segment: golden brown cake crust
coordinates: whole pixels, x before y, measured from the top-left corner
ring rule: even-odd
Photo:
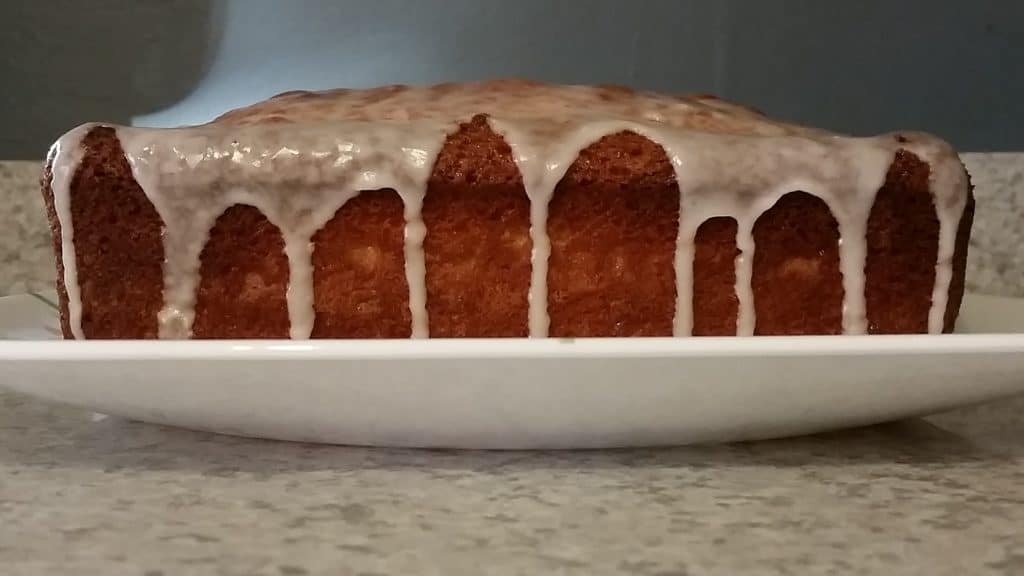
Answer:
[[[531,271],[530,204],[509,146],[487,124],[484,116],[477,116],[448,137],[436,161],[424,201],[423,219],[427,229],[425,240],[427,310],[430,320],[430,332],[433,337],[525,337],[528,333],[527,302]]]
[[[548,280],[550,335],[558,337],[583,337],[672,336],[676,297],[674,260],[679,214],[679,193],[672,167],[662,148],[644,137],[628,132],[607,136],[583,150],[556,188],[549,208],[548,231],[551,241]],[[629,175],[628,183],[622,181],[621,174]]]
[[[671,335],[676,296],[674,258],[680,196],[673,171],[662,147],[632,131],[605,136],[582,151],[559,184],[550,205],[548,225],[552,245],[548,292],[552,336],[602,336]],[[432,337],[526,336],[530,274],[530,204],[510,148],[480,114],[448,136],[430,175],[424,206],[427,307]],[[70,189],[79,282],[83,293],[82,329],[87,338],[155,338],[162,291],[161,221],[133,177],[114,130],[100,127],[90,131],[82,143],[86,153]],[[313,239],[315,337],[409,337],[409,288],[404,275],[402,201],[393,191],[372,191],[351,199]],[[836,222],[821,199],[793,190],[756,221],[753,283],[758,334],[830,334],[840,332],[843,291],[838,266]],[[871,333],[925,332],[935,271],[937,222],[928,188],[929,165],[903,149],[892,163],[869,220],[865,300]],[[194,331],[196,337],[287,337],[288,267],[278,231],[254,209],[234,208],[221,215],[204,252]],[[735,293],[736,221],[716,217],[699,227],[694,245],[694,335],[735,335],[739,302]],[[223,116],[218,122],[288,121],[336,112],[336,102],[329,111],[323,96],[299,92]],[[777,126],[753,111],[717,102],[695,118],[726,131],[775,130]],[[951,330],[962,296],[973,201],[971,197],[959,226],[945,324]],[[61,231],[53,201],[51,159],[44,172],[43,193],[54,235],[63,332],[71,337],[60,242]],[[621,89],[609,88],[603,94],[610,100],[625,97]],[[385,100],[402,90],[384,87],[376,95]],[[523,88],[516,84],[503,87],[505,97]]]
[[[825,202],[805,192],[797,191],[784,195],[776,204],[757,219],[752,232],[756,248],[753,258],[752,286],[756,313],[755,335],[839,334],[842,330],[843,290],[839,265],[839,232],[837,223]]]
[[[314,299],[315,321],[311,337],[316,338],[408,338],[410,334],[409,293],[404,271],[403,236],[405,226],[402,201],[393,190],[365,191],[344,204],[327,224],[313,236]]]
[[[737,221],[730,217],[714,217],[701,224],[696,233],[693,269],[693,324],[692,335],[697,336],[733,336],[736,332],[738,309],[738,300],[734,288],[736,284],[736,274],[735,259],[741,254],[736,245]]]
[[[231,206],[217,219],[200,257],[200,276],[192,337],[199,339],[217,338],[226,332],[237,338],[288,338],[290,325],[285,295],[289,278],[288,264],[279,230],[255,207],[244,205]]]

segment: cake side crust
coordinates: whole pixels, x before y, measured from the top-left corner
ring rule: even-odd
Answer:
[[[61,224],[56,211],[52,187],[55,150],[51,150],[43,166],[43,174],[41,180],[41,190],[48,221],[51,232],[56,272],[55,286],[58,298],[59,320],[62,335],[64,339],[72,339],[73,335],[71,331],[68,306],[69,302],[67,290],[65,284],[65,274],[62,250],[62,233]]]

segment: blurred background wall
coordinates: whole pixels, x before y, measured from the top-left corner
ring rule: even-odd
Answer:
[[[800,0],[515,0],[28,0],[0,2],[0,159],[39,159],[57,135],[79,123],[92,120],[159,126],[204,122],[226,110],[290,89],[428,82],[514,76],[575,83],[616,83],[657,90],[710,92],[755,106],[775,116],[856,134],[868,134],[899,128],[928,130],[946,138],[965,151],[1024,150],[1024,3],[1017,0],[863,0],[856,2]]]

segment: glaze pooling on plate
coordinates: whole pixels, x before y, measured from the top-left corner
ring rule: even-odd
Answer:
[[[548,205],[557,185],[582,150],[608,135],[631,130],[661,146],[674,167],[680,200],[678,235],[674,264],[677,299],[673,335],[691,335],[694,240],[698,226],[709,218],[723,216],[737,220],[736,294],[739,305],[736,335],[753,335],[756,322],[751,280],[755,247],[752,234],[755,220],[787,193],[802,190],[825,201],[840,229],[839,256],[843,287],[842,330],[847,334],[867,333],[865,297],[866,228],[875,197],[898,150],[908,150],[930,166],[930,191],[939,223],[938,253],[928,332],[941,333],[950,283],[957,228],[967,202],[968,176],[951,146],[928,134],[902,133],[860,139],[773,121],[754,111],[707,97],[676,97],[605,87],[563,86],[514,81],[495,81],[472,84],[288,93],[229,113],[206,125],[176,129],[114,127],[135,178],[164,222],[164,305],[158,316],[160,338],[191,337],[202,250],[218,216],[235,203],[255,206],[281,232],[289,265],[288,308],[291,338],[308,339],[314,324],[311,237],[349,200],[363,190],[393,188],[405,203],[405,267],[414,339],[429,337],[423,243],[425,232],[421,211],[429,177],[447,136],[476,115],[485,114],[491,127],[511,148],[531,205],[532,272],[529,293],[529,333],[532,338],[548,336],[547,280],[550,243],[547,232]],[[69,132],[54,145],[52,191],[62,234],[61,245],[72,335],[83,339],[70,207],[70,183],[82,158],[81,139],[97,124],[87,124]]]

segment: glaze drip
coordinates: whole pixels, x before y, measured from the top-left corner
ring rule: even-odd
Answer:
[[[786,193],[801,190],[824,200],[839,225],[843,293],[842,330],[847,334],[867,333],[864,285],[867,222],[875,197],[898,150],[909,150],[931,166],[930,187],[940,228],[936,273],[928,324],[929,333],[941,333],[950,283],[957,228],[967,200],[967,176],[955,152],[945,143],[924,133],[855,138],[774,122],[750,110],[716,100],[679,98],[607,88],[493,82],[467,85],[288,94],[229,114],[208,125],[170,130],[114,127],[134,176],[164,223],[164,305],[158,316],[160,338],[190,338],[199,278],[199,257],[217,217],[233,204],[252,204],[281,231],[289,264],[288,308],[291,339],[308,339],[314,327],[312,237],[345,203],[363,190],[394,189],[403,200],[406,225],[404,250],[413,338],[429,337],[423,243],[425,232],[421,211],[429,177],[447,136],[476,114],[487,114],[489,126],[509,144],[531,205],[532,272],[529,293],[529,337],[548,336],[547,283],[549,249],[547,210],[556,186],[583,149],[607,135],[630,130],[660,145],[673,165],[680,194],[680,214],[674,263],[677,299],[673,335],[691,335],[694,243],[697,228],[710,217],[733,217],[737,223],[736,294],[738,301],[737,336],[753,335],[756,321],[751,285],[755,221]],[[70,184],[82,157],[81,140],[96,124],[74,128],[54,145],[51,192],[62,231],[61,245],[73,337],[83,339],[70,204]]]
[[[403,137],[401,127],[351,123],[343,128],[341,138],[331,129],[305,130],[302,149],[275,143],[288,140],[287,134],[268,135],[261,127],[240,128],[228,133],[217,128],[165,131],[117,127],[117,133],[136,180],[149,197],[165,225],[165,304],[158,319],[160,338],[185,338],[190,337],[198,282],[199,256],[218,215],[235,203],[255,206],[281,231],[289,264],[289,286],[287,294],[291,339],[308,339],[314,324],[312,284],[312,237],[342,206],[362,190],[394,188],[404,200],[407,225],[405,237],[406,265],[414,337],[424,337],[428,334],[422,259],[423,226],[419,210],[433,163],[450,126],[433,123]]]
[[[64,272],[64,283],[68,298],[68,313],[71,332],[75,339],[85,339],[81,320],[82,308],[80,290],[77,277],[77,270],[74,243],[74,229],[71,214],[70,187],[71,183],[84,155],[81,141],[96,125],[85,124],[70,131],[55,143],[50,153],[52,158],[52,172],[51,188],[54,200],[54,208],[61,226],[61,255]]]

